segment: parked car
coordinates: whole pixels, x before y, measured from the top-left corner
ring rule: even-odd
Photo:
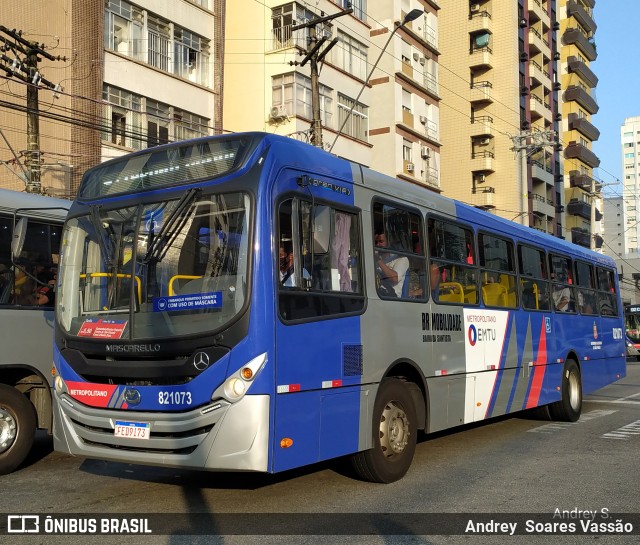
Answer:
[[[626,359],[632,361],[636,361],[640,360],[640,351],[635,343],[626,335]]]

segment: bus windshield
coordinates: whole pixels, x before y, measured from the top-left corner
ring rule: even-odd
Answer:
[[[636,343],[640,342],[640,307],[635,306],[629,307],[625,308],[625,327],[627,335],[632,341]]]
[[[216,194],[203,196],[196,188],[187,192],[180,199],[149,203],[117,209],[92,208],[90,214],[70,219],[63,235],[63,250],[66,260],[60,285],[60,299],[66,302],[57,309],[59,322],[66,333],[73,336],[100,339],[156,339],[214,331],[224,326],[238,314],[246,300],[249,238],[248,230],[250,209],[249,196],[243,193]]]

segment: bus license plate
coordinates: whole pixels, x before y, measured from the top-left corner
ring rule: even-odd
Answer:
[[[146,440],[150,439],[150,423],[119,421],[115,421],[114,436],[116,437]]]

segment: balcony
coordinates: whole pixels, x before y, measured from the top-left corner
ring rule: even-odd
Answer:
[[[591,206],[589,203],[575,199],[572,199],[567,205],[566,209],[568,214],[581,217],[585,219],[590,220],[591,216]]]
[[[541,21],[545,24],[547,28],[551,27],[550,21],[550,17],[544,8],[539,0],[530,0],[528,3],[529,16],[529,20],[537,21]]]
[[[404,109],[402,111],[402,124],[403,124],[411,128],[415,127],[414,126],[414,117],[411,111]]]
[[[532,60],[533,61],[529,61],[529,73],[531,80],[531,87],[533,88],[539,85],[543,85],[546,89],[551,90],[551,80],[547,73],[543,69],[537,62]]]
[[[491,15],[488,11],[484,10],[477,12],[471,12],[469,15],[469,32],[472,33],[483,31],[491,32]]]
[[[493,102],[491,90],[492,90],[492,83],[488,81],[479,81],[471,84],[470,103],[489,103]]]
[[[493,152],[487,151],[481,151],[477,152],[472,152],[471,172],[494,172],[494,167],[493,162],[495,157]]]
[[[536,193],[531,193],[532,203],[532,210],[533,212],[546,217],[555,218],[556,210],[552,200],[545,197]]]
[[[595,33],[597,26],[589,12],[580,4],[575,0],[569,0],[567,3],[567,17],[574,17],[587,32],[591,33]]]
[[[595,249],[599,249],[603,247],[604,241],[603,237],[598,234],[594,234],[594,245]]]
[[[411,79],[413,79],[414,75],[414,70],[410,62],[401,61],[401,72],[405,75]]]
[[[532,56],[542,52],[544,54],[548,57],[550,57],[550,50],[548,41],[541,34],[536,28],[530,27],[528,36],[529,36],[529,49]]]
[[[603,213],[597,208],[596,207],[594,211],[595,213],[595,220],[596,222],[600,222],[601,221],[603,217]]]
[[[570,113],[568,117],[568,126],[569,130],[577,130],[588,139],[592,141],[597,141],[600,135],[600,131],[584,117],[579,117],[578,114]]]
[[[425,25],[423,35],[424,40],[436,51],[438,47],[438,37],[437,30],[430,26]]]
[[[488,137],[492,135],[492,131],[493,119],[491,116],[476,116],[472,118],[471,133],[471,137]]]
[[[566,102],[575,101],[589,113],[593,115],[598,112],[599,107],[597,103],[591,95],[587,91],[580,87],[575,85],[572,85],[567,88],[563,94],[563,101]]]
[[[531,171],[532,179],[543,182],[547,185],[554,185],[554,177],[551,171],[550,165],[545,167],[541,162],[535,161],[531,161]]]
[[[484,209],[495,208],[495,204],[494,200],[495,194],[495,188],[490,186],[484,187],[472,190],[472,193],[469,199],[469,204]]]
[[[534,121],[541,118],[546,119],[550,124],[552,121],[552,113],[549,104],[545,103],[541,98],[536,95],[532,94],[530,98],[530,104],[531,120]]]
[[[582,246],[586,248],[590,248],[591,236],[589,232],[583,229],[579,228],[571,228],[571,237],[572,243]]]
[[[595,168],[599,166],[600,160],[592,151],[582,144],[574,142],[572,142],[565,148],[565,158],[570,159],[578,159],[590,167]]]
[[[589,61],[593,61],[597,58],[597,54],[595,44],[591,41],[577,28],[568,28],[565,32],[562,38],[564,45],[576,45],[582,53]]]
[[[433,95],[437,97],[439,92],[439,87],[437,79],[433,75],[429,73],[425,72],[423,76],[423,86]]]
[[[424,173],[424,180],[427,185],[433,188],[441,189],[440,188],[439,174],[438,169],[431,167],[427,167]]]
[[[585,83],[591,88],[596,87],[598,82],[598,78],[589,67],[585,63],[574,56],[569,56],[567,60],[569,73],[574,73],[578,75],[584,83]]]
[[[475,69],[485,69],[493,67],[492,62],[492,49],[488,46],[482,46],[484,47],[475,48],[475,47],[470,50],[470,68]]]
[[[592,186],[592,180],[589,175],[573,169],[570,173],[570,188],[579,188],[587,192],[591,192]]]

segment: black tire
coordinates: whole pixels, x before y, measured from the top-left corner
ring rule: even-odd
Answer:
[[[579,419],[581,413],[583,397],[582,394],[582,387],[580,370],[577,364],[574,360],[567,360],[564,366],[563,372],[561,389],[562,395],[561,400],[549,405],[549,412],[552,419],[556,421],[575,422]]]
[[[27,397],[19,391],[12,387],[0,383],[0,475],[8,474],[18,467],[25,459],[33,444],[36,428],[36,417],[35,410]]]
[[[359,477],[370,482],[389,483],[399,480],[405,475],[411,464],[415,451],[417,436],[417,428],[416,411],[411,393],[403,381],[393,378],[388,378],[381,381],[375,401],[372,421],[373,443],[373,448],[354,454],[351,460],[354,468]]]

